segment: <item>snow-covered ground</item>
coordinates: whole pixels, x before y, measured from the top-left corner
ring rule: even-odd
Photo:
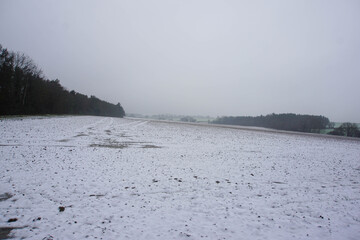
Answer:
[[[360,239],[360,141],[247,130],[230,129],[212,126],[201,126],[140,120],[81,116],[76,117],[27,118],[2,119],[0,123],[0,226],[3,232],[6,227],[14,228],[9,235],[16,239],[231,239]]]

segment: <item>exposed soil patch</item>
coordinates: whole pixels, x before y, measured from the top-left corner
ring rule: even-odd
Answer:
[[[0,147],[16,147],[21,146],[23,145],[17,144],[0,144]]]
[[[9,237],[11,231],[15,229],[20,229],[25,227],[0,227],[0,240],[9,239],[11,239],[10,235]]]
[[[7,227],[3,227],[5,228],[0,228],[0,240],[4,239],[8,239],[10,238],[9,235],[12,230],[16,228]]]
[[[84,133],[80,133],[75,136],[76,137],[77,137],[90,136]]]
[[[109,148],[122,149],[129,147],[128,146],[130,145],[126,144],[92,144],[88,146],[93,147]]]
[[[15,218],[12,218],[8,220],[9,224],[11,222],[15,222],[19,219]]]
[[[88,196],[93,197],[94,197],[98,198],[106,196],[103,194],[92,194]]]
[[[154,145],[146,145],[142,146],[142,148],[162,148],[162,147]]]
[[[63,206],[61,206],[57,209],[59,209],[59,212],[64,212],[65,211],[65,207]]]
[[[0,194],[0,202],[3,201],[4,201],[11,198],[12,196],[14,196],[9,193],[3,193],[5,194]]]
[[[284,182],[274,181],[271,183],[278,184],[287,184]]]

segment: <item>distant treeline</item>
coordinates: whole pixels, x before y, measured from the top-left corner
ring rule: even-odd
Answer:
[[[341,124],[338,128],[334,128],[331,132],[327,133],[331,135],[345,136],[352,137],[356,137],[360,138],[360,131],[358,127],[357,128],[357,124],[353,123],[346,122],[346,123]]]
[[[36,65],[31,58],[22,53],[16,53],[8,50],[0,45],[0,115],[46,114],[75,114],[88,115],[107,116],[122,117],[126,114],[120,103],[115,105],[99,99],[94,96],[89,97],[74,91],[69,91],[60,85],[59,80],[49,80],[44,78],[41,71]]]
[[[271,115],[253,117],[249,116],[225,117],[220,117],[211,122],[213,123],[220,124],[240,125],[245,126],[252,126],[270,128],[280,130],[294,131],[305,132],[314,132],[318,133],[322,129],[329,127],[330,123],[329,119],[323,116],[303,115],[288,113],[286,114],[269,114]]]

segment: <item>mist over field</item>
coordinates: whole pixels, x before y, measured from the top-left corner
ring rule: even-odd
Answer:
[[[0,42],[4,47],[30,55],[49,79],[59,79],[61,84],[67,88],[88,95],[93,95],[112,103],[121,103],[128,113],[151,114],[209,115],[213,117],[222,116],[256,116],[274,113],[289,113],[323,115],[336,122],[360,122],[359,102],[360,54],[360,2],[355,0],[335,1],[318,0],[312,1],[207,1],[203,0],[189,1],[167,1],[163,0],[145,1],[72,1],[2,0],[0,4]]]

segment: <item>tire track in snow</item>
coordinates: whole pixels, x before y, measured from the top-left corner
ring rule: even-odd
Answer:
[[[130,123],[120,124],[118,125],[121,127],[126,126],[130,126],[131,128],[135,128],[142,125],[146,124],[150,121],[137,121],[131,120],[131,122]]]
[[[140,126],[148,123],[148,121],[145,121],[141,122],[137,124],[134,126],[133,127],[133,128],[138,127]]]

